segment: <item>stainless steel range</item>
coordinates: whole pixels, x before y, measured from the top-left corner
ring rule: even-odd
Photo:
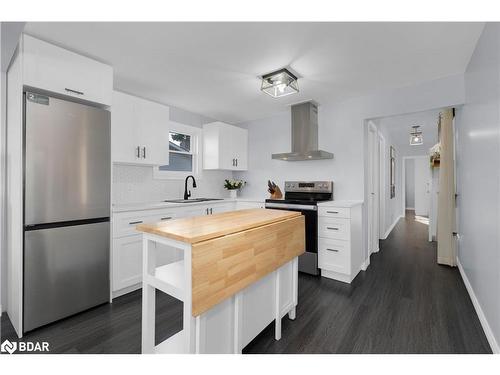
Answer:
[[[333,200],[333,181],[285,181],[285,194],[284,199],[266,199],[265,207],[268,208],[295,211],[301,212],[305,217],[306,243],[306,252],[299,257],[299,271],[315,275],[319,275],[318,262],[318,210],[317,203],[323,201]]]

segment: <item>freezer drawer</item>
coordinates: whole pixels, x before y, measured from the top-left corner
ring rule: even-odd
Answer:
[[[24,266],[24,328],[25,332],[108,301],[110,294],[109,267],[109,255],[110,231],[109,222],[100,222],[91,224],[27,231],[25,233]]]

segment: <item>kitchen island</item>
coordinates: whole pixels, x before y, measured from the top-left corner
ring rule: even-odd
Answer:
[[[143,282],[142,353],[238,353],[270,323],[275,320],[275,339],[281,339],[281,320],[287,313],[291,319],[295,319],[295,309],[297,304],[298,256],[304,252],[305,246],[304,216],[297,212],[263,209],[249,209],[204,216],[186,218],[159,223],[138,225],[137,230],[143,233]],[[183,301],[183,330],[155,346],[155,295],[156,289]],[[183,258],[179,261],[156,267],[157,250],[166,251],[182,251]]]

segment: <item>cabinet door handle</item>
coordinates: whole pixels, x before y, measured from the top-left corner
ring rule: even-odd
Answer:
[[[209,210],[210,209],[206,208],[206,215],[209,215]]]
[[[140,158],[140,148],[138,145],[136,148],[136,157],[139,158]]]
[[[335,227],[327,227],[327,229],[332,230],[339,230],[339,228]]]
[[[143,153],[142,151],[143,157],[145,160],[146,158],[146,147],[143,147]]]
[[[84,92],[79,91],[67,88],[65,88],[65,91],[71,93],[79,95],[84,95]]]
[[[129,222],[129,225],[140,224],[144,222],[141,220],[137,220],[139,221],[135,221]]]
[[[210,208],[210,214],[213,214],[213,210],[214,209]]]
[[[336,211],[327,211],[327,213],[333,214],[337,214],[340,212]]]
[[[334,252],[339,252],[339,250],[338,249],[326,248],[326,250]]]
[[[170,217],[163,217],[160,219],[161,221],[168,220],[172,219],[172,217],[168,216]]]
[[[238,159],[234,159],[236,160],[236,166],[238,166]]]

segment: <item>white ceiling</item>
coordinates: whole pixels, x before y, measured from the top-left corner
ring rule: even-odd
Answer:
[[[323,103],[361,95],[377,90],[404,86],[464,72],[483,27],[483,23],[217,23],[71,23],[29,22],[25,32],[113,65],[115,74],[115,88],[127,92],[202,114],[221,121],[236,122],[265,117],[284,110],[287,104],[309,99]],[[259,76],[287,65],[302,77],[299,81],[300,93],[276,100],[261,92]]]
[[[386,134],[387,134],[391,144],[394,146],[401,156],[420,155],[427,155],[430,148],[438,142],[438,119],[440,110],[427,111],[404,115],[388,117],[377,120],[379,128]],[[412,146],[409,143],[410,134],[413,125],[419,125],[422,132],[424,142],[422,145]]]

